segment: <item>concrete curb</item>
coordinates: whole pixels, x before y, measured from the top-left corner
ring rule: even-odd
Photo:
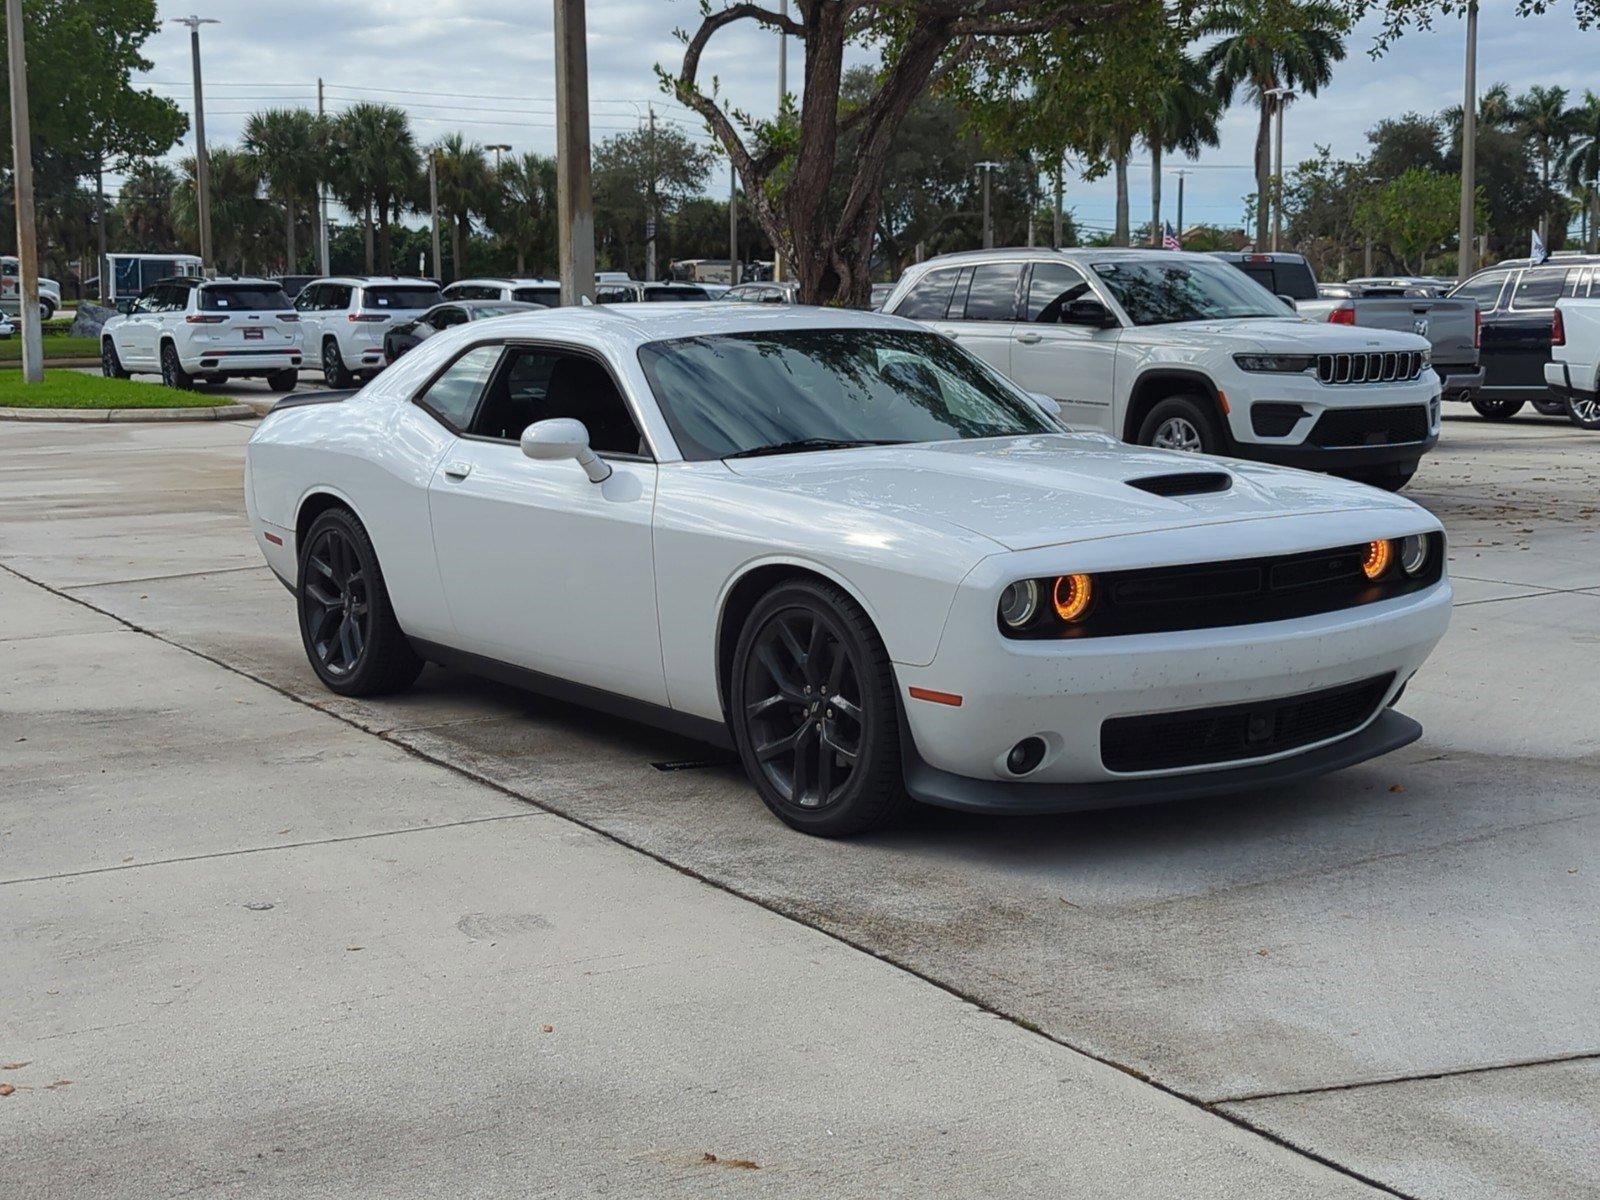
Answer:
[[[0,407],[0,421],[78,423],[93,423],[184,422],[225,420],[258,417],[258,412],[247,404],[229,404],[218,406],[185,408],[149,409],[128,408],[116,409],[44,409]]]
[[[46,357],[44,364],[46,369],[61,368],[75,369],[93,367],[97,368],[101,366],[101,360],[95,357],[57,358]],[[14,370],[21,370],[21,360],[0,360],[0,369]]]

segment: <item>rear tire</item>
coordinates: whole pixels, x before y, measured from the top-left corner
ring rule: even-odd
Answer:
[[[126,379],[130,377],[130,373],[123,367],[113,341],[110,337],[102,338],[102,347],[101,362],[103,376],[107,378],[120,379]]]
[[[194,378],[182,368],[175,346],[171,341],[162,344],[160,356],[161,374],[164,385],[172,388],[188,390],[194,387]]]
[[[759,600],[744,623],[735,649],[730,690],[730,723],[743,766],[763,801],[778,818],[801,832],[824,837],[843,837],[884,826],[911,804],[904,785],[895,677],[887,652],[867,615],[848,594],[831,583],[807,579],[778,585]]]
[[[424,665],[397,624],[372,541],[360,521],[346,508],[331,508],[316,518],[300,545],[296,593],[303,644],[313,670],[327,688],[344,696],[370,696],[402,691],[413,683]]]
[[[293,390],[299,383],[299,371],[295,368],[289,368],[268,374],[265,378],[270,390],[286,392]]]
[[[1226,450],[1226,435],[1209,400],[1197,395],[1187,394],[1169,397],[1157,403],[1141,423],[1137,440],[1142,445],[1191,453],[1220,454]]]
[[[322,351],[322,367],[325,381],[329,388],[342,390],[354,386],[355,379],[344,361],[336,339],[328,338],[324,343]]]
[[[1541,415],[1558,417],[1567,415],[1567,404],[1565,400],[1554,399],[1532,401],[1533,406]]]
[[[1567,401],[1567,414],[1570,421],[1581,428],[1592,431],[1600,431],[1600,394],[1589,393],[1581,397],[1573,397]]]
[[[1471,401],[1472,406],[1479,416],[1489,421],[1502,421],[1509,420],[1524,407],[1524,401],[1516,400],[1490,400],[1478,398]]]

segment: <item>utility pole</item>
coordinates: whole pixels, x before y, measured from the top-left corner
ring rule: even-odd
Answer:
[[[1185,168],[1179,168],[1172,171],[1178,178],[1176,220],[1176,235],[1181,249],[1184,227],[1184,218],[1183,214],[1184,204],[1185,180],[1189,170]]]
[[[495,169],[497,176],[501,167],[501,158],[502,152],[508,152],[512,149],[511,145],[503,143],[485,145],[485,149],[495,152]]]
[[[1275,145],[1272,187],[1273,197],[1273,220],[1271,236],[1271,250],[1276,253],[1280,248],[1283,208],[1283,114],[1288,102],[1295,97],[1295,93],[1287,87],[1275,87],[1265,91],[1264,95],[1272,97],[1274,102],[1275,130]]]
[[[994,243],[991,216],[991,187],[992,171],[1002,165],[998,162],[985,160],[976,164],[983,176],[983,248],[988,249],[993,248]]]
[[[328,223],[328,198],[326,181],[322,180],[318,186],[318,224],[319,228],[318,245],[320,273],[325,276],[330,274],[329,232]],[[319,77],[317,83],[317,100],[319,124],[325,121],[324,81]]]
[[[780,29],[779,42],[778,73],[778,102],[777,117],[781,119],[787,92],[787,32]],[[780,281],[784,279],[784,263],[781,248],[774,245],[773,280]],[[786,22],[789,12],[788,0],[779,0],[779,14]]]
[[[216,19],[192,16],[169,19],[174,23],[186,25],[190,29],[194,98],[194,116],[196,143],[196,161],[197,217],[199,248],[203,271],[212,267],[211,254],[212,245],[210,218],[209,167],[205,138],[200,40],[199,32],[201,25],[219,23]]]
[[[432,264],[434,276],[442,282],[444,278],[442,266],[441,233],[438,202],[437,169],[438,150],[430,147],[428,161],[429,198],[430,208]],[[459,275],[459,263],[456,271]]]
[[[594,219],[592,198],[585,0],[554,0],[555,67],[557,102],[557,196],[561,304],[574,306],[583,298],[593,302],[595,291]]]
[[[1475,152],[1477,109],[1476,96],[1476,59],[1478,0],[1469,0],[1466,13],[1466,40],[1464,74],[1464,100],[1462,118],[1461,196],[1459,222],[1458,278],[1464,280],[1476,271],[1474,230],[1475,216]]]
[[[96,180],[97,274],[99,281],[99,301],[104,304],[107,291],[106,248],[107,244],[105,218],[104,170],[104,157],[97,159]]]
[[[1055,168],[1053,185],[1052,240],[1053,247],[1059,249],[1063,239],[1063,185],[1064,161],[1058,161]]]
[[[738,285],[740,281],[740,265],[738,243],[738,174],[730,157],[729,229],[730,285]]]
[[[650,173],[647,190],[647,199],[645,265],[645,281],[653,283],[656,279],[656,235],[657,175],[655,114],[652,103],[648,109],[647,159]]]
[[[16,215],[19,268],[19,317],[22,330],[22,358],[23,378],[26,383],[43,383],[42,333],[38,295],[38,270],[30,128],[22,0],[6,0],[6,16]]]

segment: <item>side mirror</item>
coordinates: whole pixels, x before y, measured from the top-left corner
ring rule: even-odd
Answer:
[[[1065,324],[1089,326],[1099,328],[1109,328],[1118,324],[1117,319],[1100,300],[1090,297],[1082,297],[1069,302],[1062,311],[1060,323]]]
[[[1038,392],[1029,392],[1027,397],[1046,415],[1052,417],[1061,417],[1063,410],[1061,404],[1053,398],[1046,394]]]
[[[133,312],[134,298],[122,298],[117,301],[116,310],[120,315],[129,315]]]
[[[591,482],[600,483],[610,477],[613,469],[597,456],[590,446],[588,430],[580,421],[570,418],[555,418],[536,422],[525,429],[520,438],[521,451],[530,459],[545,460],[575,459],[584,470]]]

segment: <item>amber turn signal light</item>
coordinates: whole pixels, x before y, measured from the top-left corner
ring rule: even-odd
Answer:
[[[1087,574],[1073,574],[1057,577],[1052,588],[1052,603],[1057,616],[1064,622],[1076,622],[1086,615],[1093,601],[1093,578]]]
[[[1393,543],[1385,539],[1379,539],[1369,543],[1362,567],[1365,577],[1370,581],[1377,581],[1387,573],[1394,557]]]

